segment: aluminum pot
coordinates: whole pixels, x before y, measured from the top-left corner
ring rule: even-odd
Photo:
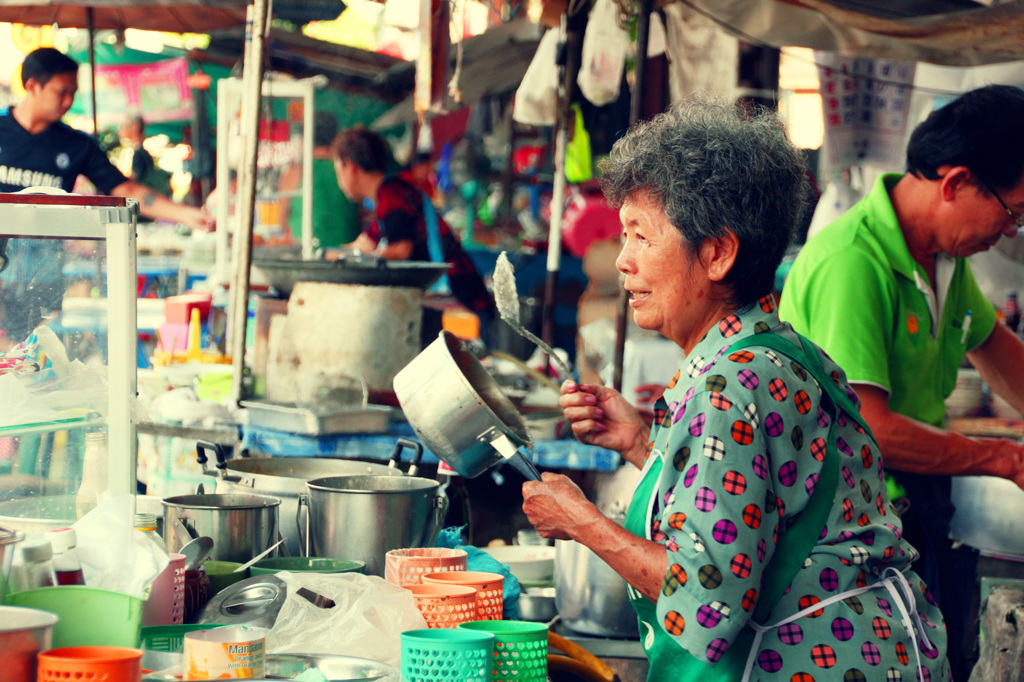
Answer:
[[[300,518],[299,497],[307,492],[306,481],[331,476],[367,475],[396,476],[404,475],[399,466],[403,448],[412,448],[413,454],[409,461],[408,474],[415,476],[422,456],[423,448],[420,443],[406,439],[398,439],[387,465],[332,458],[308,457],[281,457],[228,459],[222,447],[216,443],[201,441],[196,443],[197,459],[205,474],[216,477],[215,492],[219,494],[264,494],[279,498],[282,502],[279,510],[280,530],[286,541],[284,553],[290,556],[303,555],[297,524],[305,523]],[[215,462],[212,467],[208,452],[214,453]]]
[[[629,600],[626,581],[588,548],[574,541],[557,540],[555,564],[555,600],[558,614],[565,625],[575,631],[592,636],[635,639],[639,637],[637,615]],[[624,519],[617,516],[611,517],[621,524]]]
[[[954,476],[952,480],[951,499],[956,509],[950,524],[950,537],[974,548],[1003,555],[1010,555],[1024,560],[1024,526],[1020,521],[1020,513],[1024,505],[1024,492],[1012,481],[990,476]]]
[[[299,503],[309,505],[308,523],[305,529],[307,555],[364,561],[364,574],[384,577],[386,552],[395,549],[431,546],[437,537],[447,508],[447,498],[439,491],[439,484],[436,480],[414,477],[344,476],[315,479],[307,483],[308,496]]]
[[[271,496],[247,494],[198,494],[164,498],[162,502],[164,509],[165,542],[169,553],[178,552],[185,543],[174,530],[179,520],[193,537],[207,536],[213,539],[214,545],[209,560],[246,562],[275,544],[279,539],[279,528],[278,509],[281,503],[280,499]],[[278,550],[274,550],[267,556],[275,556]]]
[[[505,459],[528,479],[539,480],[539,475],[531,462],[518,451],[519,447],[532,448],[532,439],[524,420],[493,378],[459,338],[447,331],[442,331],[437,339],[430,344],[395,376],[393,384],[397,398],[409,423],[430,451],[466,478],[472,478]]]
[[[11,606],[0,606],[0,652],[2,652],[3,672],[0,676],[5,682],[35,682],[37,669],[37,653],[51,648],[52,630],[59,620],[58,616],[48,611],[31,608]]]

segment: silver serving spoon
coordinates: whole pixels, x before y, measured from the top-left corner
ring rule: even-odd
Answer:
[[[554,359],[566,377],[571,378],[572,373],[568,366],[554,350],[548,344],[525,328],[520,319],[520,304],[517,291],[514,270],[504,250],[497,259],[493,276],[495,301],[501,318],[518,333],[532,342]]]

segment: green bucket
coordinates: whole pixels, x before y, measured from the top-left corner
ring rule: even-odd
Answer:
[[[459,624],[458,629],[493,634],[495,639],[493,656],[494,664],[492,674],[494,682],[545,682],[547,675],[548,625],[525,621],[501,620],[470,621]]]
[[[271,574],[281,571],[298,572],[335,573],[362,572],[364,567],[364,562],[355,560],[348,560],[324,557],[277,557],[259,561],[252,565],[249,570],[252,576]]]
[[[52,637],[52,648],[88,646],[110,646],[134,648],[138,645],[141,627],[143,600],[126,594],[83,586],[55,586],[14,593],[7,596],[7,604],[38,609],[56,614],[60,620],[54,627]]]
[[[236,569],[243,565],[239,562],[210,560],[203,562],[202,566],[211,584],[214,594],[219,592],[233,584],[249,577],[249,568],[243,571],[235,572]]]
[[[404,682],[491,682],[492,676],[491,672],[495,638],[493,634],[459,629],[421,629],[401,632],[401,676]]]

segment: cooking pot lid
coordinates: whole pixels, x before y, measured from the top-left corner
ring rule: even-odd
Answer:
[[[287,596],[287,583],[274,575],[263,575],[248,578],[226,587],[213,597],[202,610],[198,622],[202,624],[217,624],[250,625],[270,628],[274,624]]]

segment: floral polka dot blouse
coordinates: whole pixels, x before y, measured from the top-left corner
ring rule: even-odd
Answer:
[[[667,546],[669,565],[657,604],[657,623],[696,659],[715,664],[747,624],[758,598],[763,569],[775,551],[775,538],[807,504],[822,467],[831,418],[821,407],[822,389],[804,367],[780,353],[759,346],[729,353],[729,346],[750,334],[771,332],[802,345],[788,324],[780,323],[770,297],[719,321],[694,348],[657,405],[647,466],[657,457],[663,458],[661,474],[649,504],[647,537]],[[912,589],[914,606],[930,642],[919,645],[923,674],[919,676],[913,642],[889,591],[874,589],[829,605],[791,623],[764,633],[750,679],[794,682],[878,680],[949,680],[945,657],[946,635],[942,616],[920,578],[908,568],[917,552],[901,538],[901,524],[886,494],[878,447],[871,437],[841,411],[838,418],[839,480],[834,504],[821,538],[768,619],[771,625],[832,596],[877,582],[886,567],[902,571]],[[819,349],[804,348],[820,354],[826,373],[860,406],[842,371]]]

